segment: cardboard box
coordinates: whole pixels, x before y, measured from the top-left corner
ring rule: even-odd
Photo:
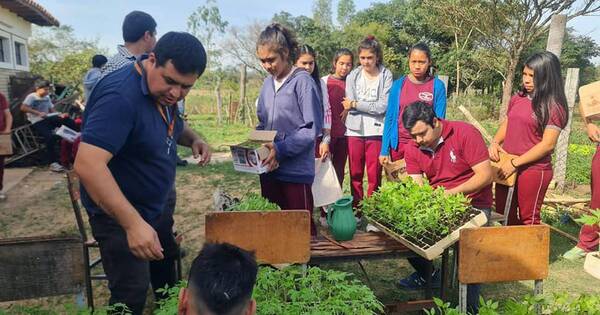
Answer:
[[[13,154],[12,139],[12,135],[10,134],[0,134],[0,156],[11,155]]]
[[[580,114],[584,117],[592,119],[600,119],[600,81],[592,83],[579,88],[580,108]]]
[[[516,180],[517,172],[514,173],[506,179],[502,179],[498,176],[498,172],[504,163],[510,163],[510,160],[519,157],[515,155],[507,154],[499,151],[500,159],[498,162],[491,162],[492,170],[492,176],[495,183],[501,184],[507,186],[514,186]]]
[[[248,139],[249,140],[239,144],[230,146],[234,168],[234,169],[238,171],[256,174],[261,174],[267,172],[267,167],[262,164],[262,161],[267,158],[270,151],[263,145],[272,142],[275,138],[277,131],[254,130],[250,132]]]
[[[401,160],[390,162],[383,165],[383,167],[386,177],[389,181],[400,181],[407,177],[408,175],[406,172],[406,164],[403,158]]]

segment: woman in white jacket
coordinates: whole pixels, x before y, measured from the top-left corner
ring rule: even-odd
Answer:
[[[362,217],[358,206],[364,195],[363,186],[364,171],[366,166],[368,180],[367,195],[369,196],[378,189],[381,183],[382,167],[378,161],[378,158],[382,143],[383,126],[388,103],[388,98],[392,84],[393,78],[392,72],[383,66],[383,54],[381,44],[372,36],[368,36],[359,44],[358,53],[360,65],[349,74],[346,79],[346,96],[342,104],[347,114],[345,122],[348,147],[351,188],[353,199],[353,205],[357,212],[357,217]]]

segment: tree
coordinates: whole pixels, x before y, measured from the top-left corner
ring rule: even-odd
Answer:
[[[513,90],[513,84],[518,64],[524,50],[547,32],[552,16],[558,14],[565,14],[568,21],[576,17],[600,11],[600,1],[594,0],[546,0],[542,1],[536,0],[503,0],[486,3],[488,9],[494,18],[480,20],[484,26],[482,31],[487,39],[491,49],[504,52],[507,56],[504,75],[505,79],[502,96],[502,104],[499,117],[502,121],[506,114],[506,109]]]
[[[315,0],[313,6],[313,19],[316,25],[321,27],[330,28],[333,26],[332,19],[332,0]]]
[[[82,78],[91,67],[91,59],[96,54],[105,54],[107,52],[98,48],[98,40],[84,40],[76,38],[73,31],[73,28],[67,25],[63,25],[59,27],[46,28],[34,27],[32,36],[29,41],[30,68],[32,73],[57,83],[73,86],[81,91]]]
[[[353,0],[340,0],[338,4],[337,11],[337,21],[340,28],[343,28],[348,25],[351,19],[355,12],[355,5]]]
[[[208,64],[207,66],[208,74],[214,76],[216,81],[215,86],[215,93],[217,101],[217,117],[219,125],[222,121],[222,108],[221,85],[223,77],[223,70],[220,64],[220,59],[222,52],[216,43],[216,36],[224,34],[228,23],[222,18],[218,7],[215,0],[207,0],[205,5],[197,8],[188,18],[188,30],[202,42],[206,50],[208,57]]]
[[[266,74],[256,56],[256,44],[261,31],[265,28],[266,23],[258,22],[254,22],[244,27],[231,27],[225,40],[223,45],[225,53],[244,65],[260,74],[261,76],[265,76]]]
[[[481,55],[476,53],[476,41],[482,34],[482,26],[479,20],[488,18],[487,13],[480,0],[450,0],[446,1],[424,0],[422,5],[429,8],[431,14],[427,15],[427,22],[434,28],[440,29],[453,38],[453,43],[450,55],[449,61],[455,65],[455,94],[459,94],[463,72],[471,76],[471,85],[478,79],[486,67],[481,67],[486,64],[478,63],[474,60],[476,56]],[[463,64],[468,64],[467,67],[471,66],[478,69],[462,69]],[[468,73],[475,70],[475,74]]]

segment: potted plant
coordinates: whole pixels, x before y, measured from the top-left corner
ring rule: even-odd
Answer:
[[[585,259],[584,266],[584,270],[589,274],[598,279],[600,279],[600,250],[597,252],[591,252],[587,254]],[[592,212],[591,214],[585,215],[578,219],[576,219],[577,222],[582,223],[588,225],[600,225],[600,209]]]

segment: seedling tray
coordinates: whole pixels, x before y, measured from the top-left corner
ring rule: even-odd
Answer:
[[[371,224],[375,226],[391,237],[404,245],[419,255],[428,260],[432,260],[440,256],[444,250],[459,240],[460,232],[461,229],[466,228],[481,227],[487,223],[487,218],[485,214],[478,210],[472,209],[465,223],[454,230],[450,234],[431,245],[428,240],[434,239],[435,235],[430,235],[424,234],[417,238],[409,237],[398,233],[394,231],[389,227],[372,218],[368,218]]]

